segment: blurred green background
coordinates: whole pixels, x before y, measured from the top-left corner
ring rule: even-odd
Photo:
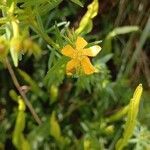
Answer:
[[[99,72],[89,76],[85,75],[69,77],[65,74],[65,68],[66,60],[62,59],[60,51],[73,35],[75,30],[79,27],[80,21],[87,11],[87,7],[93,0],[71,0],[32,0],[11,0],[9,1],[1,0],[0,5],[0,34],[3,36],[11,37],[12,31],[9,20],[11,17],[10,12],[13,1],[16,5],[13,15],[19,20],[19,27],[21,34],[31,38],[36,43],[26,55],[20,53],[18,57],[19,60],[18,67],[14,67],[12,56],[8,53],[7,57],[9,63],[1,62],[0,65],[0,150],[42,150],[62,150],[114,150],[118,140],[122,135],[124,130],[124,126],[127,116],[123,115],[119,118],[110,122],[108,121],[109,117],[128,105],[136,87],[141,83],[143,86],[143,91],[135,127],[132,136],[124,149],[129,150],[150,150],[150,68],[150,0],[97,0],[99,8],[96,16],[90,20],[81,35],[90,43],[97,41],[102,48],[101,52],[91,61]],[[10,63],[14,72],[20,85],[19,89],[23,92],[32,105],[41,120],[36,122],[29,109],[25,105],[21,96],[14,84],[10,72],[7,68]],[[51,38],[56,44],[51,44],[47,36]],[[3,57],[0,44],[0,59]]]

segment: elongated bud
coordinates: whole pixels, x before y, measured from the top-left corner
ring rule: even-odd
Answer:
[[[54,85],[53,84],[50,88],[50,97],[51,103],[55,102],[57,100],[58,96],[58,87]]]

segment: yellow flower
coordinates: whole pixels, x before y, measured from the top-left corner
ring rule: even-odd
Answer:
[[[88,43],[83,39],[85,38],[79,37],[78,36],[75,44],[75,48],[71,47],[73,46],[67,45],[63,48],[61,52],[62,52],[62,54],[66,56],[71,58],[71,59],[67,64],[66,69],[67,75],[72,75],[77,71],[81,69],[83,69],[84,73],[88,75],[94,73],[96,71],[95,67],[91,64],[90,59],[89,60],[88,55],[89,57],[93,57],[97,55],[100,52],[101,48],[100,46],[96,45],[89,48],[85,48],[85,45],[86,47]]]

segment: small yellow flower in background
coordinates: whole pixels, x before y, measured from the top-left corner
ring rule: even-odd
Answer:
[[[95,56],[100,52],[101,48],[101,47],[97,45],[87,48],[84,47],[87,46],[88,43],[86,42],[84,38],[80,37],[77,37],[76,43],[75,44],[75,48],[71,47],[73,46],[67,45],[63,48],[61,52],[62,52],[62,54],[66,56],[71,58],[71,60],[67,63],[66,70],[67,75],[73,75],[77,71],[81,69],[83,69],[84,73],[88,75],[93,73],[97,71],[96,70],[95,67],[91,64],[90,59],[87,57],[93,57]]]

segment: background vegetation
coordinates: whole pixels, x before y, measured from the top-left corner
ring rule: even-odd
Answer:
[[[36,150],[40,149],[49,150],[53,149],[86,150],[120,150],[124,149],[131,150],[150,150],[150,100],[150,65],[149,61],[150,55],[150,0],[98,0],[91,0],[87,1],[83,0],[14,0],[0,0],[0,99],[0,150]],[[68,59],[61,54],[61,49],[67,44],[73,45],[78,35],[82,36],[89,42],[89,46],[99,44],[102,48],[101,52],[92,60],[92,64],[97,68],[98,72],[91,75],[79,74],[70,77],[66,75],[65,67]]]

